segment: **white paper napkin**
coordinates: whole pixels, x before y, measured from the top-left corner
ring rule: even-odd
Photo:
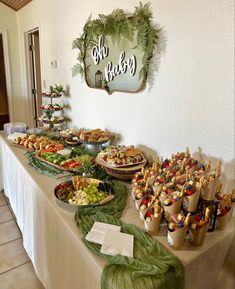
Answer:
[[[92,227],[90,231],[85,237],[85,239],[91,242],[96,243],[102,245],[103,243],[104,237],[107,230],[114,231],[120,231],[122,227],[114,225],[100,222],[95,222]]]
[[[103,244],[100,251],[104,254],[113,256],[119,254],[123,255],[124,256],[133,257],[134,237],[133,235],[128,234],[116,231],[108,230],[107,230],[105,234]]]

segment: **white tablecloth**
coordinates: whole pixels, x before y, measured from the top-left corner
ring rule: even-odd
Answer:
[[[100,288],[100,279],[102,270],[105,263],[104,259],[94,254],[86,248],[83,242],[79,231],[74,220],[74,215],[58,207],[55,201],[53,193],[55,185],[59,183],[55,178],[39,174],[29,167],[23,149],[11,146],[2,133],[0,135],[0,152],[2,172],[4,192],[9,197],[12,208],[17,218],[18,223],[23,235],[23,244],[33,263],[36,273],[46,289],[96,289]],[[171,251],[177,255],[185,266],[186,276],[186,289],[195,289],[222,288],[231,289],[235,288],[234,275],[234,240],[235,224],[233,219],[224,231],[216,231],[207,234],[206,239],[202,247],[192,247],[187,241],[181,251]],[[138,213],[135,211],[133,202],[130,197],[122,218],[123,221],[141,226],[142,224],[138,217]],[[167,241],[165,236],[160,236],[156,238],[167,246]]]

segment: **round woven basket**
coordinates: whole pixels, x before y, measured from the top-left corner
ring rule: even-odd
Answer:
[[[107,173],[108,174],[116,178],[124,180],[128,180],[133,178],[136,172],[141,170],[142,167],[146,165],[147,161],[148,160],[146,160],[140,164],[126,167],[116,168],[109,165],[101,158],[98,155],[96,158],[96,163],[97,163],[103,167]]]

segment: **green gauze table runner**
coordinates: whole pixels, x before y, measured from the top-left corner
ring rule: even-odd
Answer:
[[[36,171],[39,173],[44,174],[50,176],[57,176],[65,172],[52,166],[46,163],[39,160],[35,157],[36,153],[34,152],[29,151],[25,153],[25,157],[26,156],[28,160],[28,164]]]
[[[100,255],[108,260],[103,270],[101,278],[101,289],[184,289],[184,270],[182,265],[178,258],[172,255],[157,241],[151,238],[138,228],[132,225],[128,225],[123,223],[119,220],[126,205],[128,195],[128,191],[125,185],[118,181],[112,181],[115,197],[112,201],[104,205],[95,207],[87,207],[76,211],[75,219],[83,235],[83,239],[88,248],[98,255]],[[134,258],[130,258],[119,255],[113,256],[108,256],[100,253],[100,245],[86,241],[84,236],[89,232],[95,221],[98,221],[113,224],[120,225],[122,232],[134,235]],[[52,176],[57,176],[64,172],[35,158],[35,152],[27,152],[26,155],[30,166],[37,172]],[[98,177],[107,178],[102,172],[102,175],[99,170],[94,172],[98,173]],[[94,173],[93,177],[97,177]]]
[[[107,262],[102,272],[101,281],[101,289],[184,289],[184,270],[183,266],[178,258],[167,251],[164,246],[154,239],[149,236],[140,229],[133,225],[124,224],[119,219],[126,204],[128,193],[126,186],[117,181],[113,181],[115,197],[111,202],[99,207],[89,207],[77,210],[75,215],[75,219],[83,235],[83,239],[87,247],[95,253],[107,259]],[[100,251],[101,246],[85,240],[85,236],[89,232],[95,221],[103,222],[121,226],[121,231],[125,233],[134,235],[134,258],[125,257],[120,255],[112,256],[103,255]]]

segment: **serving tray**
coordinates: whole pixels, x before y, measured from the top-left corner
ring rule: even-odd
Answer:
[[[103,167],[108,174],[116,178],[126,180],[132,179],[136,172],[140,170],[141,170],[142,167],[146,165],[147,161],[145,158],[145,161],[140,164],[127,167],[115,167],[111,166],[104,161],[103,159],[98,156],[97,155],[95,162],[96,160],[96,163]]]
[[[135,163],[131,163],[119,165],[113,165],[107,162],[101,157],[99,155],[99,159],[100,157],[103,161],[104,163],[105,161],[106,166],[109,166],[111,168],[124,168],[131,167],[143,164],[146,164],[147,161],[144,155],[143,154],[139,154],[142,156],[142,161],[137,162]]]
[[[43,158],[42,158],[37,155],[34,156],[39,160],[52,166],[58,169],[65,171],[73,172],[74,173],[78,172],[78,171],[81,167],[82,165],[76,169],[70,168],[66,168],[61,166],[48,161]],[[91,161],[92,162],[93,162],[92,158]]]
[[[58,186],[66,184],[72,184],[72,182],[70,179],[69,181],[63,182],[57,185],[54,190],[54,194],[57,205],[66,210],[70,212],[74,213],[79,209],[86,207],[93,207],[102,205],[110,201],[114,198],[114,196],[111,190],[111,189],[104,192],[107,194],[107,197],[100,201],[96,203],[92,204],[81,205],[69,204],[68,202],[60,200],[57,194]],[[87,180],[98,182],[102,182],[101,180],[93,179],[92,180],[91,178]]]

